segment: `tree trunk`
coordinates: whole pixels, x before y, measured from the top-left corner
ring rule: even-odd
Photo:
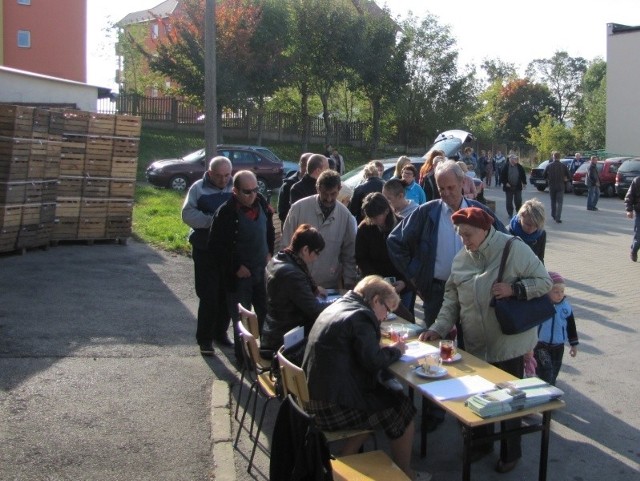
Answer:
[[[330,114],[328,108],[328,97],[329,95],[328,92],[320,95],[321,102],[323,107],[323,119],[325,127],[325,135],[324,144],[327,145],[331,143],[331,129]]]
[[[301,86],[300,90],[301,96],[301,111],[302,133],[302,151],[305,152],[308,150],[309,138],[310,134],[309,130],[308,100],[309,94],[309,89],[308,85],[305,81]]]
[[[381,101],[379,96],[375,98],[371,99],[372,107],[372,128],[371,151],[371,157],[376,159],[377,155],[378,146],[380,139],[380,129],[381,107]]]
[[[260,146],[262,143],[262,139],[264,127],[264,96],[259,96],[258,101],[258,108],[257,131],[257,137],[256,144]]]

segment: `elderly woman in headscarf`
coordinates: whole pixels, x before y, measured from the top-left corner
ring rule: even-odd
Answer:
[[[524,300],[545,295],[552,288],[552,282],[544,265],[524,242],[517,241],[513,243],[505,266],[502,283],[496,282],[504,248],[511,236],[497,231],[492,227],[493,218],[484,211],[476,207],[468,207],[457,211],[450,217],[465,247],[454,256],[451,274],[446,283],[443,304],[434,324],[421,336],[421,340],[435,340],[444,338],[459,319],[464,333],[465,350],[503,370],[519,378],[524,376],[524,355],[533,349],[537,342],[537,329],[533,328],[520,334],[506,335],[502,333],[493,308],[490,304],[492,297],[504,298],[513,296]],[[522,454],[519,435],[501,440],[501,452],[495,471],[502,472],[512,471]],[[493,451],[493,444],[489,443],[474,449],[471,456],[474,461]],[[474,429],[475,435],[483,435],[493,431],[493,424]],[[505,421],[508,429],[520,427],[520,419]]]

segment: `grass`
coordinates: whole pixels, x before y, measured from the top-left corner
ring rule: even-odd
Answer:
[[[163,250],[180,254],[190,254],[191,247],[187,239],[189,228],[181,219],[181,209],[186,193],[182,193],[153,187],[145,183],[145,170],[152,161],[164,158],[179,157],[205,146],[203,133],[191,132],[179,132],[150,129],[143,129],[141,136],[137,172],[138,185],[136,189],[133,217],[133,232],[135,237],[147,243]],[[276,142],[267,142],[262,144],[271,150],[282,159],[296,162],[302,152],[299,144]],[[365,151],[349,146],[338,148],[346,162],[346,169],[349,170],[369,160]],[[324,146],[320,144],[311,144],[308,151],[324,153]],[[225,138],[225,143],[234,143],[247,144],[248,142]],[[276,208],[277,196],[273,195],[271,201],[272,205]]]

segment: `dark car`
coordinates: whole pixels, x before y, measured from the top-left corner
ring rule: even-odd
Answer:
[[[234,173],[240,170],[249,170],[255,173],[260,191],[263,195],[267,195],[270,190],[278,189],[282,185],[283,173],[283,162],[271,151],[265,147],[257,146],[231,145],[217,145],[217,155],[225,156],[231,160]],[[184,192],[192,183],[201,178],[208,167],[205,161],[205,149],[201,149],[180,158],[157,160],[150,164],[146,171],[146,179],[155,186],[168,188]]]
[[[630,158],[621,164],[616,174],[615,191],[619,198],[624,199],[632,181],[635,177],[640,176],[640,158]]]
[[[548,186],[547,179],[544,178],[544,172],[546,168],[549,163],[549,159],[541,163],[535,168],[531,170],[530,175],[529,181],[531,185],[535,186],[542,193]],[[565,158],[559,160],[566,165],[570,173],[573,172],[573,168],[575,161],[573,158]],[[569,193],[571,189],[568,188],[564,190]]]
[[[612,197],[615,192],[615,188],[616,174],[622,163],[629,159],[627,157],[616,157],[597,161],[597,168],[600,179],[600,190],[603,196],[608,197]],[[573,186],[574,195],[581,195],[588,191],[585,181],[585,179],[590,163],[588,160],[580,166],[574,174],[572,182]]]

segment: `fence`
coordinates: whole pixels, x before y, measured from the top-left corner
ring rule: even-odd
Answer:
[[[145,124],[159,128],[182,129],[203,129],[205,117],[203,110],[173,97],[149,97],[133,94],[120,94],[115,100],[101,99],[98,103],[98,112],[112,114],[128,114],[140,116]],[[264,138],[283,141],[297,141],[302,137],[303,123],[299,115],[279,112],[265,112],[261,120],[257,111],[250,109],[241,109],[237,110],[225,110],[222,114],[222,128],[235,138],[257,138],[260,120],[262,123],[262,134]],[[364,146],[366,142],[365,136],[367,124],[360,122],[349,122],[336,120],[331,122],[330,142],[338,144],[347,143]],[[311,141],[322,143],[326,136],[326,128],[323,119],[309,116],[307,120]]]

